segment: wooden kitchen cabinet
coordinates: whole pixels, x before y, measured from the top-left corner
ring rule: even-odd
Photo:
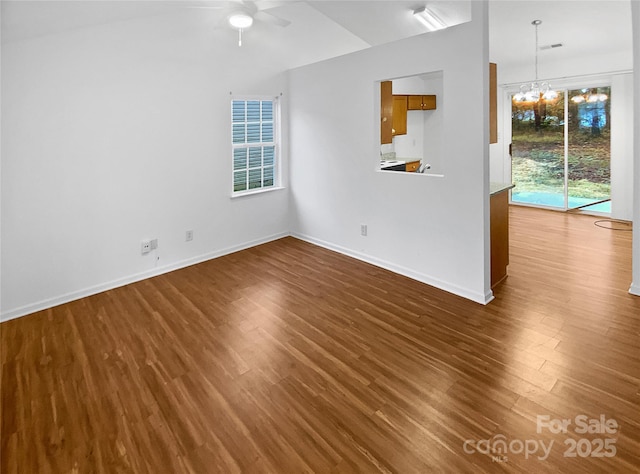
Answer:
[[[392,120],[392,136],[401,135],[407,135],[407,95],[393,95]]]
[[[381,84],[381,144],[387,144],[392,143],[393,113],[393,106],[392,83],[391,81],[383,81]]]
[[[408,110],[436,110],[436,95],[408,95],[407,98],[408,106]]]
[[[408,172],[416,172],[420,166],[420,161],[415,161],[411,162],[407,162],[405,165],[405,171]]]
[[[436,109],[436,95],[394,95],[392,91],[392,81],[383,81],[381,84],[381,126],[380,130],[381,144],[390,144],[395,135],[407,135],[407,110],[432,110]]]
[[[497,114],[497,65],[494,63],[490,63],[489,74],[489,81],[490,85],[489,96],[489,115],[490,137],[490,144],[497,143],[498,139]]]
[[[490,200],[490,235],[491,257],[491,288],[495,287],[507,277],[507,267],[509,263],[509,194],[507,188],[502,191],[491,195]]]

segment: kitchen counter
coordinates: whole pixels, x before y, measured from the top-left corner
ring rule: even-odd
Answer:
[[[490,196],[493,196],[502,192],[506,191],[515,187],[515,185],[513,184],[508,183],[490,182]]]

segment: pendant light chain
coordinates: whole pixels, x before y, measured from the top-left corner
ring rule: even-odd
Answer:
[[[539,44],[538,27],[542,22],[541,20],[534,20],[530,23],[535,27],[535,47],[534,56],[535,78],[534,82],[521,85],[518,93],[513,96],[513,102],[537,102],[540,100],[548,101],[555,100],[558,96],[557,92],[551,89],[549,82],[539,82],[538,67],[539,62],[538,57]]]
[[[540,20],[534,20],[533,24],[535,25],[535,79],[537,83],[538,81],[538,27],[540,23]]]

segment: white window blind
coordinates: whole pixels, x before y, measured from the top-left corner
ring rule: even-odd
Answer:
[[[276,115],[276,102],[273,98],[268,100],[232,100],[232,138],[233,160],[233,193],[239,193],[272,187],[276,185]]]

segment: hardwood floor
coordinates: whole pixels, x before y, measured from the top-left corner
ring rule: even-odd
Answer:
[[[142,473],[456,472],[638,472],[640,465],[640,298],[627,294],[631,278],[631,233],[594,227],[595,218],[523,208],[511,208],[511,275],[497,288],[495,301],[485,307],[291,237],[0,324],[2,372],[1,473],[129,472]],[[605,416],[613,433],[577,433],[580,414],[592,420]],[[570,420],[566,433],[552,433],[547,425],[537,433],[537,416]]]

